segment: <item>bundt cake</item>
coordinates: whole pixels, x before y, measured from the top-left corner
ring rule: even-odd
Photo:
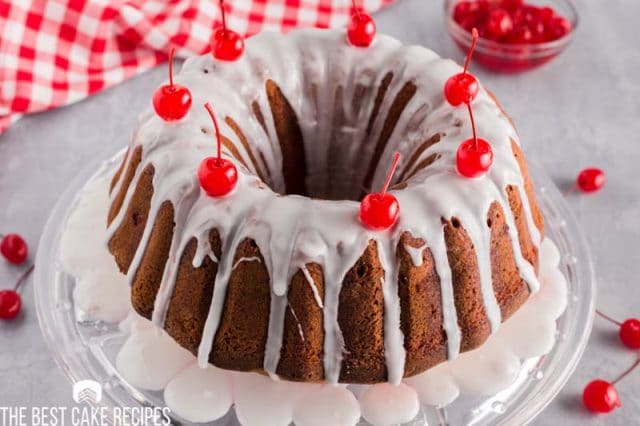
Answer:
[[[379,34],[371,47],[364,49],[347,44],[343,30],[297,30],[286,35],[263,33],[248,40],[244,55],[236,62],[218,61],[209,55],[187,60],[175,81],[191,89],[194,107],[184,120],[165,123],[149,109],[142,117],[123,162],[112,181],[107,244],[118,266],[131,282],[131,299],[136,312],[163,327],[180,345],[197,355],[202,367],[209,363],[224,369],[265,372],[287,380],[356,383],[397,382],[478,346],[538,288],[536,269],[543,224],[514,127],[493,96],[483,88],[474,103],[478,134],[492,142],[495,162],[487,175],[473,180],[456,173],[455,156],[458,145],[472,133],[465,108],[454,108],[445,102],[442,91],[447,78],[461,70],[457,64],[419,46],[404,46],[395,39]],[[359,201],[366,192],[381,186],[395,150],[403,155],[391,189],[401,205],[400,219],[390,231],[368,231],[358,220]],[[198,184],[198,163],[215,152],[214,133],[204,102],[211,102],[221,122],[224,156],[239,168],[238,187],[222,199],[207,196]]]

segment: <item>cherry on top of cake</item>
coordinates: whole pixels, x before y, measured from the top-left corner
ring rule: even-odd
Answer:
[[[356,4],[356,0],[352,0],[352,4],[353,12],[347,28],[347,39],[353,46],[360,47],[368,47],[373,43],[376,33],[376,26],[374,21],[371,16],[360,10]]]
[[[215,31],[211,40],[211,52],[214,58],[225,61],[234,61],[240,58],[240,57],[244,51],[244,37],[235,31],[232,30],[227,27],[225,6],[224,5],[224,0],[219,0],[221,15],[222,26]]]
[[[473,136],[460,144],[456,154],[456,165],[458,173],[463,176],[469,178],[478,178],[485,174],[490,168],[493,161],[493,152],[490,143],[484,139],[477,137],[476,128],[471,105],[476,98],[479,91],[479,85],[475,76],[467,71],[470,61],[479,36],[477,29],[473,27],[472,34],[472,43],[466,58],[463,70],[462,72],[454,75],[446,81],[444,89],[445,98],[450,105],[457,107],[463,104],[467,107],[471,123]]]
[[[169,83],[161,86],[156,90],[153,96],[153,106],[157,114],[165,121],[176,121],[185,117],[191,108],[192,100],[192,96],[189,89],[173,81],[173,60],[175,52],[175,48],[171,48],[169,58]]]
[[[237,167],[229,160],[222,158],[222,144],[220,130],[212,105],[206,102],[205,107],[211,118],[214,125],[215,133],[217,144],[217,157],[207,157],[201,163],[198,169],[198,178],[201,186],[206,193],[212,197],[223,197],[231,193],[237,184],[238,178]]]

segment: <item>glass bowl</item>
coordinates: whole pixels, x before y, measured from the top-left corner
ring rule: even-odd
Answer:
[[[570,21],[571,25],[571,31],[559,39],[542,43],[510,44],[479,38],[473,56],[474,61],[490,70],[507,73],[516,73],[532,69],[550,61],[563,51],[571,42],[578,27],[579,21],[577,10],[570,0],[526,0],[526,3],[536,6],[548,6],[553,8],[557,13]],[[464,52],[468,53],[472,40],[471,33],[460,25],[454,20],[453,13],[456,4],[467,0],[445,0],[445,16],[447,31],[457,46]]]
[[[546,220],[547,235],[556,243],[561,256],[560,269],[567,281],[568,303],[565,312],[557,321],[557,339],[553,349],[545,356],[524,360],[517,380],[508,388],[490,397],[472,398],[462,396],[447,407],[422,406],[420,414],[407,425],[508,425],[528,423],[547,406],[562,388],[573,372],[585,348],[591,329],[594,316],[596,290],[592,262],[584,239],[563,197],[545,174],[534,164],[530,168],[537,190],[539,203]],[[109,410],[126,407],[164,407],[162,392],[141,391],[128,383],[115,368],[116,355],[127,337],[117,324],[87,320],[74,305],[73,296],[74,278],[65,272],[60,261],[60,243],[67,219],[77,200],[76,195],[88,180],[100,173],[114,173],[121,160],[123,151],[100,166],[96,159],[71,183],[54,208],[44,229],[37,254],[34,283],[36,308],[40,325],[47,344],[57,363],[71,382],[88,379],[98,381],[103,386],[103,395],[99,405]],[[209,424],[219,426],[238,425],[234,413],[231,409],[225,417]],[[187,424],[185,420],[175,416],[171,419],[177,424]]]

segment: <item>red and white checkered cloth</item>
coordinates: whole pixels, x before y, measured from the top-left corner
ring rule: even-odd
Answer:
[[[171,47],[176,47],[177,55],[203,54],[209,50],[209,38],[220,23],[220,8],[217,0],[128,0],[0,0],[0,133],[22,114],[45,110],[68,104],[122,81],[165,61]],[[345,25],[352,11],[350,0],[227,0],[225,4],[228,27],[247,36],[266,29],[286,31],[296,27],[335,27]],[[358,4],[370,13],[394,0],[358,0]]]

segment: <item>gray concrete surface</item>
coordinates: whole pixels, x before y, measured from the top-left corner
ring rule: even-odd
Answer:
[[[582,20],[575,43],[555,61],[540,69],[517,76],[495,75],[473,68],[485,84],[495,91],[516,122],[527,154],[543,165],[555,182],[562,186],[573,179],[581,168],[594,164],[608,171],[608,183],[604,190],[592,196],[569,194],[567,198],[591,245],[599,284],[599,307],[619,319],[640,314],[640,254],[637,243],[640,237],[640,185],[638,177],[640,158],[640,48],[637,43],[637,19],[640,15],[640,2],[620,0],[581,0],[578,5]],[[86,160],[94,157],[105,158],[125,144],[139,111],[149,103],[153,89],[165,77],[166,67],[161,67],[72,106],[23,118],[0,137],[0,232],[18,231],[25,236],[34,252],[46,218],[66,185]],[[35,313],[30,282],[24,290],[25,303],[24,314],[17,322],[0,324],[0,406],[23,405],[30,406],[71,405],[71,388],[51,357],[42,339]],[[564,390],[533,423],[539,425],[621,425],[640,424],[640,370],[618,385],[624,407],[607,416],[588,416],[580,406],[579,393],[590,379],[599,377],[612,379],[633,362],[637,354],[618,345],[615,329],[597,319],[594,330],[584,357]],[[462,56],[445,33],[441,1],[399,0],[377,16],[378,28],[407,42],[427,45],[443,55],[462,60]],[[8,288],[21,271],[0,261],[0,288]]]

